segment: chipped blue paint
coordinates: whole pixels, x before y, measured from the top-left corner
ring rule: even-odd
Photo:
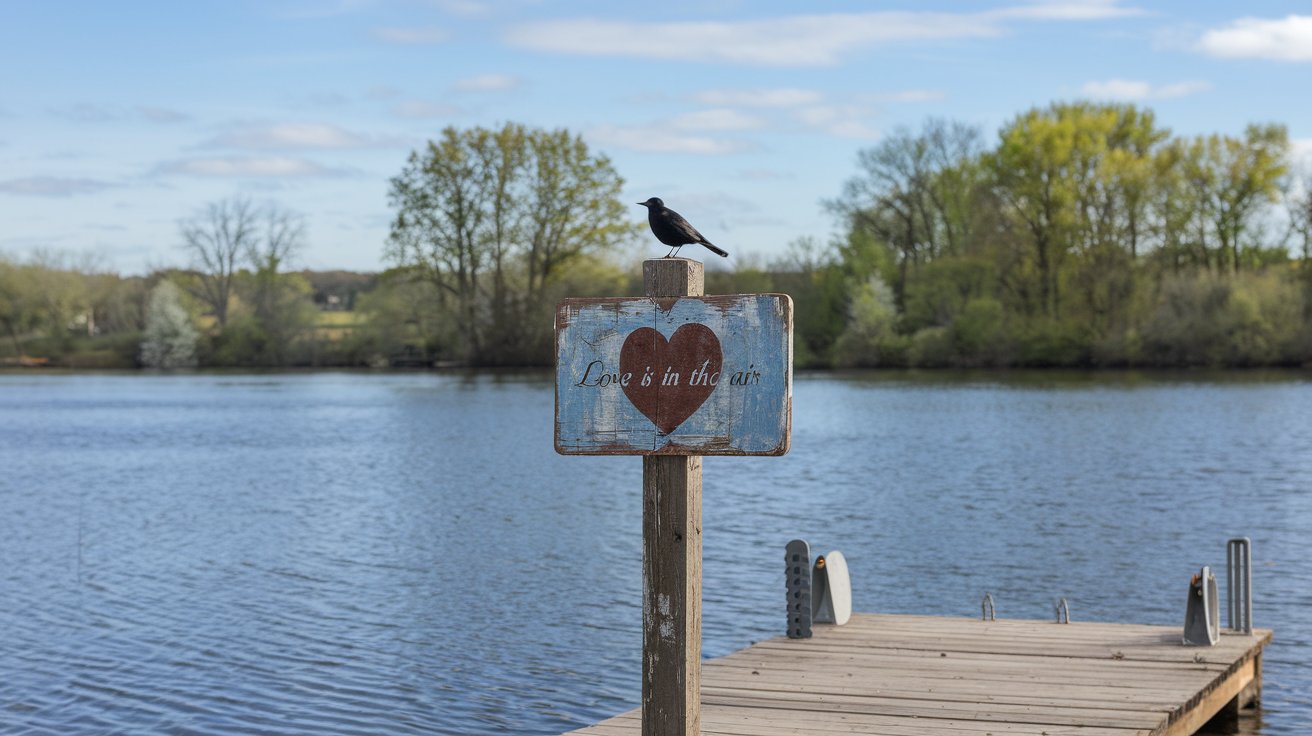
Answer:
[[[791,429],[792,301],[784,294],[657,298],[567,299],[558,306],[556,321],[556,450],[564,454],[782,455],[788,451]],[[615,379],[621,378],[620,350],[629,334],[642,327],[652,327],[668,340],[682,324],[705,324],[719,339],[723,357],[720,379],[703,404],[669,434],[664,434],[633,404]]]

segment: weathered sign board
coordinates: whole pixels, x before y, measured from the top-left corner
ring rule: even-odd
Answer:
[[[663,298],[641,297],[565,299],[556,312],[556,348],[557,352],[555,446],[560,454],[707,455],[783,455],[790,445],[792,383],[792,300],[786,293]]]

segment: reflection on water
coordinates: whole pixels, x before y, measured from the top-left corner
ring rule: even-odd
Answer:
[[[556,733],[634,707],[639,696],[641,464],[636,458],[562,458],[552,452],[550,375],[339,374],[0,375],[0,731],[43,733]],[[1204,563],[1222,568],[1227,537],[1254,538],[1255,624],[1277,630],[1266,656],[1261,734],[1295,734],[1312,728],[1312,559],[1312,384],[1299,374],[1143,375],[897,373],[800,376],[796,384],[793,451],[785,458],[708,458],[704,469],[705,654],[716,657],[783,631],[778,562],[784,542],[801,535],[819,549],[842,548],[850,564],[856,610],[972,616],[987,589],[1002,617],[1047,618],[1056,597],[1067,596],[1075,619],[1180,625],[1188,576]]]

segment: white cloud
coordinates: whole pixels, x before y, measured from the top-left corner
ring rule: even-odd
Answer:
[[[992,14],[1007,17],[1050,20],[1096,20],[1143,15],[1147,12],[1139,8],[1123,7],[1120,0],[1038,0],[1024,5],[997,10]]]
[[[878,102],[901,103],[912,103],[927,102],[943,100],[946,95],[941,90],[911,89],[894,92],[884,93],[877,93],[870,95],[868,99]]]
[[[460,80],[453,86],[456,91],[467,92],[502,91],[513,89],[521,85],[521,81],[517,78],[509,75],[497,74],[484,74]]]
[[[491,7],[488,3],[471,0],[435,0],[434,4],[441,10],[450,15],[469,18],[486,16],[490,13]]]
[[[823,98],[822,92],[814,90],[787,88],[777,88],[775,89],[738,90],[706,90],[696,94],[694,99],[705,104],[721,106],[762,107],[775,107],[782,108],[819,103]]]
[[[999,36],[1007,31],[1011,22],[1030,20],[1092,21],[1142,13],[1120,5],[1119,0],[1071,0],[1064,2],[1038,2],[979,13],[914,12],[897,11],[800,15],[738,21],[631,22],[583,18],[530,22],[511,27],[504,36],[507,43],[523,48],[570,54],[631,57],[683,61],[713,61],[765,66],[795,67],[833,65],[850,53],[877,46],[920,41],[952,40]]]
[[[1165,99],[1183,97],[1199,93],[1210,91],[1212,87],[1211,83],[1200,80],[1194,80],[1165,85],[1155,88],[1153,96],[1158,99]]]
[[[1197,43],[1197,48],[1208,55],[1227,58],[1256,58],[1300,62],[1312,61],[1312,16],[1291,15],[1281,19],[1241,18],[1222,28],[1210,30],[1204,33]]]
[[[460,109],[449,104],[421,101],[406,101],[397,104],[392,109],[393,114],[401,118],[414,119],[437,119],[454,117],[460,114]]]
[[[332,149],[357,148],[394,143],[389,139],[379,139],[352,132],[331,124],[315,123],[283,123],[263,126],[248,126],[225,132],[206,142],[203,146],[258,150],[297,149]]]
[[[1134,100],[1147,99],[1150,95],[1152,87],[1148,82],[1116,79],[1102,81],[1092,81],[1085,83],[1081,89],[1083,94],[1092,97],[1122,100]]]
[[[587,137],[601,146],[612,146],[641,152],[694,154],[701,155],[722,155],[742,152],[753,148],[752,144],[743,141],[677,132],[668,124],[654,124],[645,126],[624,126],[602,125],[587,131]]]
[[[1212,85],[1204,81],[1188,81],[1171,84],[1156,86],[1146,81],[1137,80],[1111,79],[1102,81],[1091,81],[1084,84],[1081,89],[1083,94],[1092,98],[1122,101],[1136,101],[1154,99],[1166,99],[1177,98],[1212,90]]]
[[[690,61],[715,61],[767,66],[816,66],[837,64],[843,55],[865,47],[897,42],[994,36],[1001,32],[998,24],[984,16],[943,13],[880,12],[859,14],[806,15],[732,22],[688,22],[642,23],[588,19],[537,21],[510,28],[505,38],[513,46],[553,52]]]
[[[92,179],[39,176],[0,181],[0,193],[28,196],[53,197],[67,197],[75,195],[94,193],[113,186],[107,182]]]
[[[744,130],[760,128],[766,124],[764,120],[728,108],[718,108],[688,113],[676,117],[670,121],[670,126],[676,129],[685,130]]]
[[[872,140],[880,138],[880,132],[866,124],[865,120],[869,115],[865,108],[844,106],[814,106],[800,109],[796,113],[797,119],[808,126],[837,137]]]
[[[298,178],[336,176],[343,173],[301,158],[283,157],[246,157],[233,156],[183,159],[164,163],[156,171],[163,174],[177,174],[202,177],[285,178]]]
[[[452,36],[447,30],[439,27],[378,27],[371,30],[370,35],[376,40],[387,43],[398,44],[432,44],[446,42]]]

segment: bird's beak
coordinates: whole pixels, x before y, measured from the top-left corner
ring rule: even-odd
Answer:
[[[635,203],[642,206],[646,206],[648,204],[645,202],[638,202],[640,203]]]

